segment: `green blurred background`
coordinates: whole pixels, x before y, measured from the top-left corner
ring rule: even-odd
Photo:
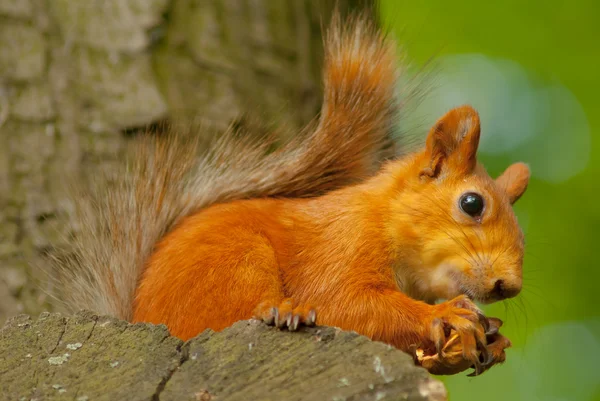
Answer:
[[[384,22],[404,47],[410,60],[421,66],[434,56],[427,70],[435,72],[424,81],[431,91],[414,114],[418,123],[426,126],[448,109],[463,103],[470,103],[480,111],[482,123],[481,159],[492,175],[499,174],[509,163],[520,160],[531,164],[532,178],[528,191],[515,207],[526,236],[526,251],[523,292],[518,298],[486,307],[487,314],[500,317],[505,323],[503,331],[515,344],[508,352],[506,364],[495,368],[481,377],[471,378],[462,375],[444,378],[452,400],[582,400],[600,400],[600,315],[598,308],[600,273],[596,248],[599,244],[600,206],[597,195],[600,166],[600,78],[600,29],[597,23],[600,12],[600,1],[509,1],[499,2],[430,0],[426,2],[381,0],[381,14]]]

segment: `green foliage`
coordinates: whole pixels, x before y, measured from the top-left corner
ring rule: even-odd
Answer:
[[[427,100],[418,109],[429,123],[447,109],[464,102],[472,103],[481,113],[482,125],[481,159],[492,174],[498,174],[511,162],[521,160],[530,163],[533,177],[526,195],[517,204],[516,211],[527,237],[523,293],[516,299],[486,308],[486,312],[505,321],[503,331],[513,342],[506,364],[476,378],[461,376],[444,378],[452,400],[600,400],[600,377],[596,366],[600,356],[600,312],[597,305],[600,276],[596,252],[600,223],[600,207],[596,195],[600,170],[600,54],[597,50],[600,28],[596,21],[600,13],[600,3],[590,0],[571,2],[511,1],[499,2],[431,0],[427,2],[383,0],[381,6],[383,20],[404,46],[410,59],[421,65],[434,56],[435,85]]]

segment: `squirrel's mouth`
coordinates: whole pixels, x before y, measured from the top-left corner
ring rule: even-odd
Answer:
[[[492,297],[487,296],[485,297],[473,297],[467,294],[467,297],[473,301],[474,302],[482,304],[490,304],[499,301],[499,299],[495,299]]]
[[[499,300],[500,299],[495,299],[494,297],[489,294],[487,294],[483,296],[478,295],[471,289],[461,284],[460,287],[461,293],[463,294],[469,299],[474,302],[482,304],[490,304],[495,302]]]
[[[465,295],[471,300],[478,303],[488,305],[496,302],[505,300],[514,296],[519,292],[516,291],[512,291],[514,292],[509,294],[499,291],[498,291],[496,287],[490,291],[486,292],[483,296],[475,294],[473,291],[461,285],[461,292]]]

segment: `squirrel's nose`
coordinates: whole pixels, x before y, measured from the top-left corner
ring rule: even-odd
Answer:
[[[515,285],[509,285],[505,280],[499,279],[494,283],[494,287],[491,291],[491,296],[496,299],[501,300],[513,297],[517,295],[520,291],[520,287]]]

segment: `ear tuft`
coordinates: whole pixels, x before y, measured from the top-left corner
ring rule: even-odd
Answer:
[[[429,164],[426,168],[428,171],[439,172],[443,166],[451,171],[459,174],[472,172],[476,165],[476,154],[479,143],[480,131],[480,122],[478,114],[476,110],[470,106],[465,105],[451,110],[438,120],[429,133],[426,143],[426,151],[429,160]]]
[[[511,204],[513,204],[523,195],[527,188],[530,177],[530,170],[528,165],[521,162],[510,165],[496,180],[497,186],[507,194]]]

